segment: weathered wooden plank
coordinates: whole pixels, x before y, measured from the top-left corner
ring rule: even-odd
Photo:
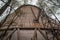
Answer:
[[[37,40],[37,30],[36,27],[33,35],[33,38],[30,40]]]
[[[12,27],[8,29],[8,31],[11,30],[20,28],[18,29],[23,30],[34,30],[36,28],[42,30],[48,30],[49,31],[53,29],[51,28],[46,28],[34,27]],[[5,31],[6,30],[6,26],[5,28],[1,28],[0,31]],[[52,30],[59,30],[60,32],[60,29],[55,28]]]
[[[47,38],[45,34],[38,28],[38,31],[41,33],[45,40],[47,40]]]
[[[20,40],[20,31],[18,27],[17,32],[17,40]]]
[[[5,37],[4,36],[3,40],[6,40],[17,30],[15,29]]]

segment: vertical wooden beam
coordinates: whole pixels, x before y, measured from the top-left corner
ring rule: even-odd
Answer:
[[[17,32],[17,40],[20,40],[20,29],[18,27]]]
[[[32,39],[30,40],[37,40],[37,29],[35,28],[34,34]]]

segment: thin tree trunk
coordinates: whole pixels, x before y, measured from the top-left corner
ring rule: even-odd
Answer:
[[[11,1],[12,0],[8,0],[8,1],[0,10],[0,15],[4,12],[9,5]]]

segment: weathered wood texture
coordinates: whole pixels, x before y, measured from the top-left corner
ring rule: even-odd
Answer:
[[[38,28],[58,28],[60,26],[59,23],[52,19],[45,14],[44,11],[40,10],[38,7],[32,6],[30,4],[28,7],[27,5],[23,6],[19,8],[15,12],[11,14],[7,17],[6,21],[4,23],[0,29],[4,29],[5,30],[9,26],[10,30],[11,28],[23,28],[26,27],[26,28],[34,28],[34,27],[36,28],[37,26]],[[20,36],[18,36],[18,40],[19,40],[19,37],[20,37],[20,39],[22,39],[22,40],[28,40],[28,38],[29,38],[29,40],[31,40],[31,38],[28,37],[29,35],[25,34],[27,30],[25,32],[23,31],[24,32],[23,35],[22,32],[20,32]],[[48,39],[45,36],[44,33],[42,34],[42,32],[39,30],[39,32],[41,32],[41,34],[40,35],[44,36],[44,38]],[[39,22],[34,22],[35,19],[37,19],[37,17],[40,17],[38,18],[39,20],[38,20]],[[21,38],[22,37],[22,35],[24,36],[25,35],[27,37],[27,39],[25,39],[25,37]],[[12,24],[10,24],[12,22]],[[32,7],[32,10],[31,10]],[[33,12],[32,11],[33,10]],[[33,14],[33,13],[35,13]],[[39,14],[39,16],[38,15]],[[19,32],[18,33],[19,34]],[[40,36],[38,38],[40,37]],[[13,39],[14,37],[12,39]],[[4,29],[5,28],[5,29]],[[18,30],[19,31],[19,30]],[[21,37],[20,36],[21,36]],[[33,36],[32,36],[33,37]],[[42,39],[41,40],[42,40]]]
[[[33,23],[33,22],[35,18],[32,12],[33,9],[33,11],[36,17],[38,16],[39,10],[38,8],[30,6],[25,6],[23,7],[22,7],[18,9],[17,10],[15,13],[10,14],[6,20],[6,22],[2,25],[3,27],[8,26],[11,21],[11,20],[15,20],[13,19],[14,15],[17,15],[17,17],[15,21],[12,23],[11,28],[12,26],[12,25],[16,27],[18,26],[20,27],[48,27],[46,26],[51,27],[56,27],[60,25],[55,21],[56,20],[51,19],[45,14],[42,12],[41,14],[40,12],[39,23]],[[30,7],[31,7],[31,8],[30,9]],[[32,7],[32,10],[31,9]],[[45,26],[43,26],[43,25],[44,25]],[[16,16],[15,16],[15,17],[16,17]]]

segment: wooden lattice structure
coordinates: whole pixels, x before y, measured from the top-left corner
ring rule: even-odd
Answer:
[[[54,35],[57,36],[52,39],[55,40],[54,38],[56,38],[56,40],[60,40],[58,35],[55,34],[59,34],[60,28],[59,30],[59,26],[60,26],[58,22],[55,22],[57,21],[52,19],[48,16],[47,16],[43,9],[41,9],[38,7],[31,5],[22,5],[22,6],[18,8],[15,12],[11,13],[6,19],[5,21],[1,26],[0,30],[2,33],[0,36],[1,40],[10,40],[12,34],[17,30],[18,30],[18,35],[19,33],[19,29],[22,30],[35,30],[34,35],[31,39],[32,40],[37,40],[37,31],[36,33],[37,29],[45,39],[46,40],[52,40],[47,37],[49,37],[48,34],[51,33],[54,37]],[[45,32],[45,34],[41,31],[42,30],[46,31]],[[8,31],[10,30],[10,31],[13,30],[13,31],[9,33]],[[19,34],[18,36],[18,40],[21,40],[19,38]],[[55,31],[56,31],[56,32],[55,33]],[[6,35],[7,35],[7,36],[6,37]]]

